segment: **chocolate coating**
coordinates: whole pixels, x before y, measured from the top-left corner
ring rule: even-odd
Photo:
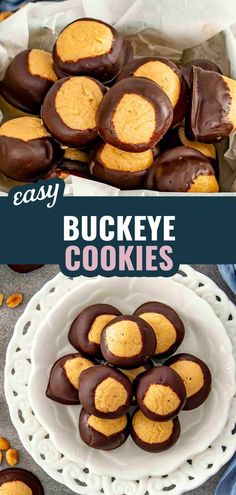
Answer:
[[[222,74],[222,72],[220,68],[213,62],[207,59],[194,59],[182,66],[182,72],[186,82],[190,88],[191,84],[191,74],[193,66],[202,68],[203,69],[209,71],[218,72],[216,73]]]
[[[29,61],[28,61],[31,50],[25,50],[16,55],[16,56],[9,65],[7,69],[3,80],[0,84],[0,94],[13,106],[24,112],[36,115],[39,115],[41,106],[45,96],[54,82],[52,80],[36,75],[30,74]]]
[[[205,402],[209,395],[211,390],[211,386],[212,380],[211,373],[207,365],[200,359],[190,354],[183,353],[179,353],[171,357],[165,362],[165,366],[170,366],[175,363],[179,361],[189,361],[195,363],[199,365],[203,374],[204,379],[204,383],[201,389],[191,396],[187,398],[185,405],[183,408],[185,410],[191,410],[196,408],[200,406],[204,402]]]
[[[62,32],[71,25],[80,21],[87,21],[85,22],[93,21],[105,25],[111,30],[113,37],[112,47],[110,51],[102,55],[78,59],[76,62],[70,61],[62,61],[59,56],[57,50],[57,40],[53,49],[53,57],[55,70],[60,79],[69,75],[84,75],[93,77],[104,83],[110,82],[115,78],[122,68],[124,64],[131,60],[133,56],[133,51],[132,47],[128,41],[124,40],[118,31],[108,24],[98,19],[86,18],[82,18],[77,20],[66,26]]]
[[[145,303],[140,306],[135,310],[134,314],[142,318],[142,314],[149,313],[157,313],[162,315],[169,320],[174,327],[176,332],[176,340],[165,352],[159,353],[155,356],[161,359],[165,358],[174,353],[181,344],[184,338],[185,334],[185,330],[184,325],[182,321],[178,315],[172,308],[165,304],[158,302],[149,302]]]
[[[127,424],[125,428],[121,431],[117,433],[107,436],[103,434],[91,427],[88,423],[89,418],[91,415],[84,410],[86,409],[82,409],[80,414],[79,423],[79,429],[81,438],[89,447],[100,450],[113,450],[121,446],[127,439],[129,435],[129,431],[130,429],[129,424],[130,422],[127,414]]]
[[[146,185],[147,189],[153,190],[175,192],[187,192],[190,188],[196,178],[202,175],[214,175],[214,170],[209,160],[200,152],[189,147],[179,146],[163,152],[155,161],[153,165],[150,169],[146,179]]]
[[[101,335],[101,347],[102,353],[107,362],[119,368],[130,369],[137,367],[146,361],[155,354],[156,344],[156,337],[154,332],[151,326],[139,317],[135,316],[119,316],[106,325]],[[113,325],[125,321],[123,322],[127,322],[127,329],[129,326],[129,322],[135,322],[139,330],[141,342],[141,350],[138,354],[134,354],[130,356],[118,356],[111,352],[108,346],[107,340],[107,336],[109,332],[110,327]],[[123,332],[119,332],[120,342],[121,340],[121,346],[124,342],[123,337]]]
[[[40,268],[45,265],[41,264],[9,264],[8,266],[14,271],[18,273],[28,273],[35,270]]]
[[[177,102],[174,108],[174,112],[173,117],[172,126],[174,126],[182,121],[184,117],[186,111],[187,105],[187,86],[181,70],[175,63],[168,59],[163,57],[140,57],[135,59],[129,64],[124,67],[119,75],[118,80],[124,79],[125,78],[134,76],[135,71],[140,67],[145,64],[149,62],[153,62],[158,61],[166,65],[171,68],[174,73],[178,76],[180,83],[180,94]]]
[[[231,96],[227,85],[222,76],[216,72],[206,71],[200,68],[193,67],[192,76],[192,82],[190,98],[190,104],[188,114],[186,121],[186,134],[190,140],[208,143],[213,143],[218,142],[229,136],[233,128],[233,124],[228,118],[231,102]]]
[[[133,415],[131,423],[131,436],[135,443],[143,450],[152,453],[158,453],[166,450],[172,447],[177,441],[180,435],[180,423],[178,417],[177,417],[172,420],[173,422],[173,428],[171,436],[166,440],[162,442],[156,443],[149,443],[144,441],[139,437],[134,429],[133,425],[134,415],[138,412],[137,408]]]
[[[162,152],[174,147],[181,146],[190,146],[190,144],[187,144],[186,141],[187,140],[191,143],[191,147],[199,151],[210,160],[216,176],[217,180],[219,179],[219,163],[217,151],[216,147],[212,144],[201,143],[194,141],[189,141],[185,134],[185,130],[183,126],[178,126],[173,129],[171,129],[167,132],[163,138],[160,143],[161,150]],[[215,158],[209,156],[209,154],[207,155],[203,148],[199,149],[198,147],[199,145],[209,147],[214,146],[215,150]],[[181,133],[184,133],[185,140],[181,139]]]
[[[71,79],[71,76],[59,80],[58,82],[54,84],[48,92],[44,100],[41,111],[41,116],[45,126],[52,135],[56,140],[64,145],[69,146],[76,148],[79,148],[88,144],[96,140],[98,134],[96,128],[83,130],[75,129],[71,128],[64,122],[59,114],[56,109],[56,101],[57,93],[65,83]],[[92,80],[98,85],[104,95],[106,88],[98,81],[94,79],[90,78]]]
[[[173,110],[169,99],[163,90],[154,82],[146,78],[136,77],[134,78],[130,77],[122,80],[118,82],[106,93],[97,110],[96,120],[99,133],[103,140],[116,147],[125,151],[138,152],[145,151],[153,147],[156,143],[160,141],[171,125],[173,118]],[[125,94],[135,94],[141,96],[151,104],[155,111],[156,118],[155,129],[147,142],[139,143],[127,143],[121,142],[116,133],[113,121],[113,117],[116,111],[116,108],[122,98]]]
[[[76,349],[90,356],[98,357],[102,357],[100,345],[96,343],[89,340],[88,335],[90,331],[93,324],[97,317],[104,315],[109,315],[120,316],[122,313],[117,309],[110,305],[106,304],[95,304],[85,308],[77,317],[71,325],[68,337],[71,344]]]
[[[57,360],[51,369],[49,381],[46,393],[46,396],[52,400],[66,405],[75,405],[80,403],[78,394],[78,390],[74,387],[67,377],[66,372],[64,366],[67,361],[71,359],[79,357],[84,357],[79,353],[74,354],[69,354]]]
[[[136,384],[135,394],[137,401],[139,407],[147,418],[154,421],[167,421],[176,417],[184,406],[186,402],[186,392],[184,384],[182,380],[176,372],[167,366],[160,366],[149,370],[143,374]],[[170,388],[177,396],[179,400],[179,403],[177,407],[172,409],[169,413],[163,414],[158,414],[151,410],[145,405],[144,400],[148,391],[148,390],[151,385],[158,385]],[[158,403],[159,408],[161,408],[159,402],[161,399],[158,395],[154,400],[155,404]]]
[[[133,396],[132,387],[130,380],[120,371],[116,369],[106,365],[99,365],[88,369],[84,371],[81,375],[80,381],[79,398],[82,405],[87,412],[100,418],[107,419],[113,419],[118,418],[126,413],[131,405]],[[120,406],[114,411],[109,411],[104,412],[96,408],[95,399],[95,395],[97,387],[105,380],[110,378],[121,384],[125,389],[127,393],[127,399],[124,405]]]
[[[26,470],[18,468],[9,468],[0,471],[0,487],[5,483],[20,481],[26,485],[32,490],[32,494],[35,495],[44,495],[44,490],[41,483],[37,477],[32,473]]]
[[[103,149],[106,143],[102,142],[94,149],[91,155],[90,166],[90,171],[93,177],[97,180],[104,182],[113,186],[118,187],[123,190],[130,189],[136,189],[140,188],[144,185],[144,181],[146,176],[149,169],[148,168],[138,171],[130,171],[112,168],[108,168],[102,160],[101,155]],[[153,152],[153,161],[154,159],[154,150]]]

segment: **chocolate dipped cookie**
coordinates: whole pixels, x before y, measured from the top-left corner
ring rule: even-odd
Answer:
[[[188,87],[191,87],[192,77],[192,68],[195,67],[199,67],[205,70],[222,74],[222,72],[220,68],[213,62],[207,59],[193,59],[182,66],[182,72]]]
[[[160,143],[160,146],[162,151],[179,146],[185,146],[191,148],[193,148],[202,153],[205,157],[209,159],[214,169],[217,181],[219,177],[219,164],[217,152],[216,148],[214,144],[204,143],[196,141],[190,141],[186,135],[184,126],[178,126],[168,131]]]
[[[13,180],[26,182],[33,181],[42,177],[57,166],[61,161],[63,156],[63,152],[59,144],[55,142],[51,136],[47,132],[39,118],[35,117],[21,117],[19,118],[10,120],[4,123],[0,128],[0,172]]]
[[[190,354],[182,353],[173,356],[166,361],[165,364],[166,366],[170,366],[175,372],[179,374],[184,383],[186,389],[187,399],[183,410],[190,410],[194,409],[198,407],[205,402],[210,393],[212,380],[210,371],[207,365],[200,359]]]
[[[181,344],[185,335],[185,330],[183,322],[175,311],[170,307],[165,304],[158,302],[147,302],[138,307],[134,313],[134,315],[138,316],[150,324],[156,334],[157,344],[155,355],[159,360],[167,357],[174,353]]]
[[[158,84],[168,96],[173,109],[173,117],[172,126],[174,126],[182,121],[185,115],[187,104],[187,86],[181,70],[175,63],[166,58],[160,57],[141,57],[133,60],[130,64],[126,65],[119,75],[118,80],[129,77],[144,77],[149,79]]]
[[[44,490],[41,483],[37,477],[32,473],[26,470],[18,468],[9,468],[0,471],[0,494],[5,495],[44,495]]]
[[[164,422],[153,421],[149,419],[145,416],[141,410],[137,409],[134,413],[132,418],[131,425],[131,435],[134,441],[141,449],[151,453],[158,453],[166,450],[172,447],[177,441],[180,435],[180,425],[178,417],[172,420]]]
[[[86,369],[94,366],[93,362],[79,353],[74,354],[69,354],[57,360],[53,366],[50,373],[49,381],[46,393],[47,397],[62,404],[75,405],[80,403],[79,398],[80,375]]]
[[[77,317],[71,325],[68,337],[71,344],[76,349],[90,356],[98,357],[102,357],[100,344],[101,338],[101,334],[105,326],[115,318],[121,315],[121,312],[113,306],[106,304],[95,304],[85,308]]]
[[[79,398],[82,405],[87,412],[100,418],[109,419],[114,419],[123,416],[128,410],[131,405],[133,396],[132,386],[130,380],[120,371],[106,365],[98,365],[85,370],[81,375],[80,379]]]
[[[124,65],[132,60],[133,54],[132,47],[128,41],[124,40],[117,30],[108,24],[98,19],[86,18],[81,18],[66,26],[59,35],[55,43],[53,51],[53,56],[55,71],[60,78],[70,75],[81,75],[94,77],[102,82],[107,83],[114,79],[118,74]]]
[[[156,336],[151,326],[142,319],[137,316],[118,316],[105,326],[101,335],[101,349],[104,357],[108,363],[119,368],[130,369],[140,366],[148,359],[154,355],[156,347]]]
[[[150,149],[140,153],[135,153],[124,151],[109,144],[102,142],[95,149],[91,155],[90,168],[91,175],[96,179],[121,189],[134,189],[141,188],[144,183],[145,177],[154,160],[154,151]]]
[[[171,125],[173,118],[173,111],[171,103],[165,92],[155,82],[143,77],[130,77],[117,82],[105,95],[98,107],[96,117],[98,131],[103,140],[113,146],[122,150],[132,152],[143,152],[153,147],[156,143],[160,141]]]
[[[51,86],[57,81],[57,76],[54,70],[52,56],[50,52],[44,50],[34,49],[29,50],[25,50],[17,54],[8,66],[3,80],[0,84],[0,93],[9,104],[22,111],[30,114],[39,115],[41,106],[46,95]]]
[[[236,81],[218,73],[201,69],[193,66],[192,73],[192,80],[189,109],[186,121],[186,134],[190,140],[198,141],[208,143],[213,143],[218,142],[228,137],[231,132],[236,129]]]
[[[79,423],[79,430],[81,438],[88,446],[95,449],[104,450],[113,450],[121,446],[127,439],[129,435],[129,419],[128,414],[115,419],[102,419],[90,414],[83,409],[82,409],[80,414]]]
[[[139,408],[140,408],[146,417],[154,421],[166,421],[175,418],[184,407],[186,400],[186,391],[183,381],[177,372],[176,372],[167,366],[160,366],[149,370],[137,380],[135,394]]]
[[[214,193],[219,191],[219,186],[215,176],[215,172],[209,159],[200,152],[192,148],[183,146],[179,146],[166,151],[160,154],[149,171],[146,178],[146,185],[147,189],[160,191],[173,192],[202,193]]]
[[[41,115],[45,126],[57,141],[69,147],[80,148],[85,146],[94,141],[98,136],[95,117],[97,109],[107,89],[98,81],[89,77],[81,76],[79,77],[68,77],[61,79],[56,83],[52,87],[47,94],[43,103]]]

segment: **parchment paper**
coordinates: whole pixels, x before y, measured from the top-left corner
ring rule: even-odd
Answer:
[[[207,0],[127,0],[67,0],[63,2],[48,2],[30,3],[0,24],[0,80],[9,62],[18,52],[29,47],[40,48],[51,50],[57,35],[68,23],[80,17],[95,17],[112,24],[132,43],[136,56],[149,55],[156,55],[167,56],[178,62],[187,61],[196,57],[210,58],[220,66],[224,74],[236,79],[236,40],[230,26],[236,23],[236,0]],[[236,191],[236,136],[231,136],[228,143],[219,144],[220,164],[220,184],[222,192]],[[71,182],[68,186],[74,195],[111,195],[128,194],[117,189],[104,184],[75,177],[71,177]],[[0,190],[7,191],[12,186],[12,182],[0,177]],[[129,193],[141,195],[149,195],[148,191],[138,191]],[[158,195],[163,193],[153,193]]]

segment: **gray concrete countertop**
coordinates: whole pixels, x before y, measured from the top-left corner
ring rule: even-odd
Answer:
[[[12,424],[10,418],[4,395],[4,389],[3,385],[5,357],[7,347],[12,335],[15,323],[22,313],[26,305],[30,299],[43,285],[57,274],[59,270],[57,266],[53,265],[49,265],[28,274],[19,274],[15,273],[6,266],[0,264],[0,292],[3,292],[5,296],[18,291],[24,295],[24,301],[18,308],[10,309],[3,305],[0,309],[0,436],[4,436],[8,438],[13,446],[19,450],[20,454],[20,462],[19,467],[25,468],[35,473],[39,478],[43,484],[45,491],[45,495],[72,495],[72,492],[67,488],[57,483],[46,475],[46,473],[38,466],[24,449]],[[202,272],[216,282],[221,289],[225,291],[229,298],[236,304],[236,297],[231,291],[222,279],[216,266],[212,265],[193,265],[194,268]],[[215,490],[216,485],[224,469],[214,476],[199,488],[188,493],[188,495],[213,495]],[[4,463],[1,468],[7,467]]]

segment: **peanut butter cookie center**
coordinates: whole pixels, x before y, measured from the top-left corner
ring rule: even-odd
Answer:
[[[88,340],[92,343],[100,344],[101,334],[106,324],[110,322],[111,320],[115,318],[115,315],[98,315],[100,316],[96,317],[94,321],[88,334]]]
[[[143,319],[152,326],[157,338],[157,342],[156,353],[162,353],[166,351],[175,343],[176,339],[176,331],[172,323],[163,315],[158,313],[153,313],[149,312],[138,315]]]
[[[0,136],[4,136],[12,138],[20,139],[26,142],[35,139],[43,138],[48,136],[46,130],[42,124],[40,119],[36,117],[22,117],[14,119],[5,122],[0,128]]]
[[[120,407],[126,404],[127,398],[128,397],[127,392],[125,388],[121,383],[114,379],[109,377],[104,380],[96,387],[95,396],[95,406],[97,410],[105,413],[110,412],[114,412]]]
[[[8,481],[10,482],[3,483],[0,487],[0,494],[5,495],[33,495],[31,488],[29,488],[26,484],[21,481]]]
[[[100,433],[108,437],[115,434],[119,433],[119,432],[124,430],[127,425],[127,417],[123,416],[117,419],[104,419],[98,418],[92,415],[91,415],[88,420],[88,425]]]
[[[121,357],[131,357],[139,354],[142,350],[142,340],[140,330],[138,326],[135,322],[122,320],[112,325],[106,329],[106,341],[109,351],[116,356]]]
[[[109,144],[105,144],[100,154],[100,158],[107,168],[119,171],[137,172],[148,169],[152,165],[153,161],[153,154],[151,150],[144,152],[138,153],[126,152],[114,147]]]
[[[93,366],[94,366],[93,363],[85,358],[79,357],[75,358],[69,359],[65,362],[64,367],[65,371],[68,379],[75,389],[79,390],[79,379],[81,374],[84,370]]]
[[[57,81],[57,76],[54,70],[53,65],[52,54],[46,51],[37,49],[32,49],[29,53],[28,59],[29,71],[32,75],[39,76],[45,79],[55,82]]]
[[[173,107],[174,107],[178,101],[180,94],[181,86],[179,78],[177,74],[167,65],[162,62],[158,61],[151,61],[142,65],[134,72],[134,76],[141,77],[145,77],[152,80],[160,86],[169,98]]]
[[[170,366],[175,371],[179,374],[183,381],[186,389],[187,398],[188,398],[199,392],[204,385],[204,376],[201,368],[199,364],[188,360],[180,360]]]
[[[170,437],[173,431],[173,421],[164,422],[160,422],[152,421],[145,417],[141,411],[137,411],[133,418],[133,426],[134,430],[139,438],[143,441],[150,444],[161,443],[167,441]]]
[[[146,99],[138,94],[130,93],[122,96],[122,97],[117,106],[113,116],[113,123],[116,134],[119,140],[124,143],[140,144],[147,142],[151,139],[156,127],[156,116],[154,106]]]
[[[145,406],[151,411],[156,414],[165,416],[176,410],[180,404],[180,400],[178,396],[169,386],[165,386],[160,384],[151,384],[148,389],[146,393],[143,401]]]

